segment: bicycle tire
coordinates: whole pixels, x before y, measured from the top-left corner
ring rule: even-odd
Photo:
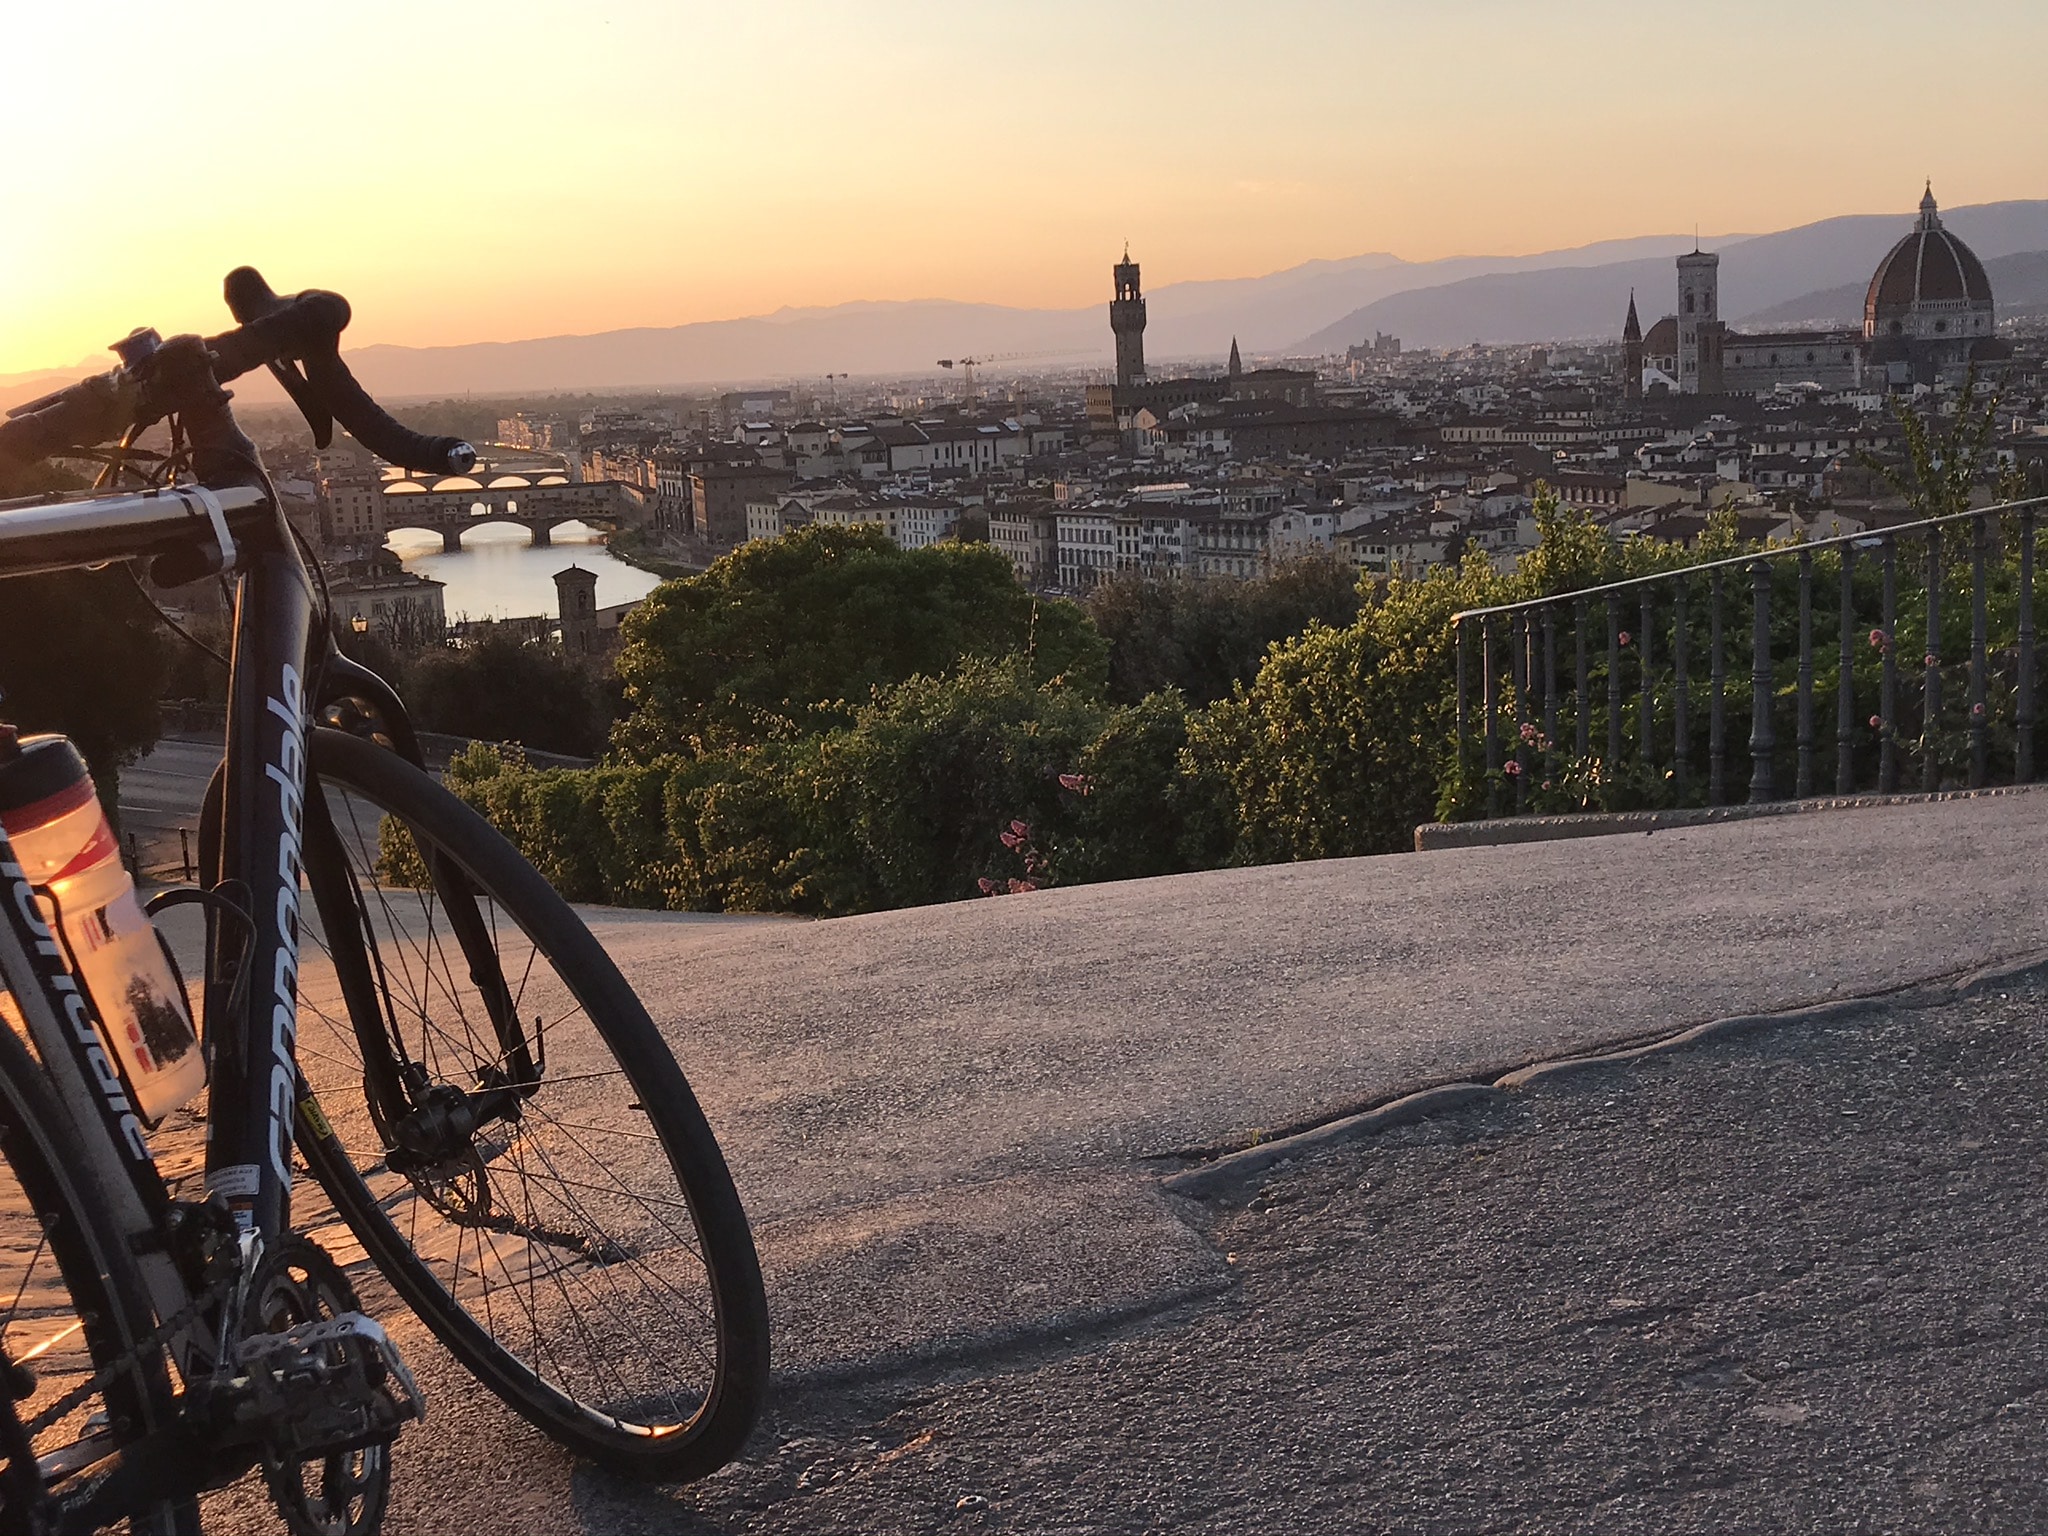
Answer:
[[[41,1070],[13,1029],[0,1022],[0,1153],[19,1191],[0,1190],[0,1301],[10,1297],[0,1318],[0,1340],[10,1361],[34,1360],[37,1380],[31,1396],[16,1401],[0,1391],[9,1464],[0,1482],[10,1500],[40,1489],[59,1492],[87,1466],[103,1467],[125,1442],[165,1426],[176,1410],[164,1347],[137,1348],[157,1322],[127,1244],[71,1172],[82,1164],[77,1133]],[[50,1407],[83,1381],[117,1366],[103,1387],[62,1414],[31,1445],[39,1460],[32,1485],[14,1458],[30,1443],[21,1410],[35,1423],[39,1405]],[[197,1501],[170,1499],[129,1521],[137,1536],[198,1531]],[[46,1244],[69,1307],[71,1322],[34,1270]],[[25,1512],[0,1504],[0,1530],[28,1529]],[[96,1412],[107,1415],[97,1435],[89,1432]],[[66,1341],[80,1337],[86,1342],[82,1355]],[[48,1477],[54,1466],[71,1468],[64,1476]],[[17,1278],[15,1260],[28,1253]]]
[[[310,733],[311,772],[333,841],[309,813],[306,868],[322,930],[307,952],[347,950],[349,924],[363,938],[376,992],[374,1011],[358,977],[352,994],[337,961],[334,996],[324,1002],[301,973],[300,1061],[319,1108],[300,1117],[300,1147],[311,1171],[383,1276],[445,1346],[494,1393],[551,1438],[616,1472],[674,1481],[704,1476],[736,1456],[761,1412],[768,1374],[767,1307],[750,1229],[723,1157],[680,1067],[632,989],[571,907],[479,813],[389,749],[323,727]],[[404,827],[412,850],[453,861],[490,917],[492,941],[529,946],[520,991],[543,959],[595,1038],[570,1044],[617,1067],[547,1076],[490,1144],[442,1182],[391,1171],[389,1130],[366,1104],[362,1041],[418,1031],[420,1059],[462,1055],[451,1012],[461,1014],[461,976],[411,977],[413,960],[426,969],[447,956],[421,888],[386,881],[390,827],[379,818],[369,852],[369,813]],[[664,1304],[700,1283],[688,1269],[692,1252],[701,1263],[703,1299],[715,1337],[706,1380],[669,1386],[672,1418],[635,1417],[653,1382],[627,1379],[673,1317],[623,1319],[613,1297]],[[575,1180],[556,1166],[604,1128],[541,1108],[542,1095],[580,1082],[586,1101],[605,1077],[623,1078],[627,1105],[578,1103],[578,1116],[608,1115],[642,1161],[638,1176],[681,1197],[637,1192],[610,1162],[591,1156],[588,1178]],[[695,1242],[667,1217],[617,1216],[637,1237],[612,1231],[587,1210],[602,1200],[608,1212],[649,1201],[686,1207]],[[572,1372],[542,1314],[590,1340],[603,1368]],[[562,1020],[535,1019],[543,1049],[563,1050]],[[517,1180],[525,1214],[501,1215],[502,1181]],[[512,1275],[512,1304],[493,1309],[490,1274]],[[641,1264],[638,1242],[668,1242],[663,1265]],[[498,1059],[478,1046],[471,1089]],[[582,1311],[591,1296],[604,1309],[597,1318]]]

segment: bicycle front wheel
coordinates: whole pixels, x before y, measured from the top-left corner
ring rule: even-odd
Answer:
[[[736,1456],[760,1411],[769,1366],[766,1306],[752,1236],[725,1163],[684,1076],[637,997],[573,910],[477,812],[397,755],[337,731],[313,731],[305,865],[322,931],[306,934],[308,962],[324,951],[332,975],[310,962],[301,980],[299,1062],[311,1091],[300,1111],[300,1148],[313,1174],[387,1280],[449,1349],[504,1401],[556,1440],[618,1471],[663,1478],[701,1477]]]

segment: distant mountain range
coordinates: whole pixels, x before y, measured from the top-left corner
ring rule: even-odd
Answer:
[[[1337,351],[1383,330],[1400,336],[1407,345],[1442,347],[1477,341],[1497,343],[1619,337],[1630,288],[1634,288],[1644,328],[1675,308],[1676,280],[1672,259],[1693,242],[1667,242],[1658,256],[1591,266],[1515,272],[1499,271],[1390,294],[1306,335],[1292,350],[1313,354]],[[1853,287],[1859,326],[1863,291],[1881,258],[1912,226],[1911,215],[1854,215],[1771,234],[1706,242],[1720,253],[1720,313],[1733,324],[1770,323],[1788,309],[1802,310],[1819,295]],[[1943,221],[1985,261],[2048,248],[2048,199],[1960,207],[1943,212]],[[1992,290],[2006,313],[1997,277]]]
[[[423,349],[377,346],[349,353],[350,365],[373,391],[398,397],[456,391],[488,393],[763,380],[844,370],[861,375],[929,375],[940,357],[1016,355],[1012,366],[1106,364],[1114,354],[1104,303],[1075,309],[1033,309],[937,300],[856,303],[780,311],[761,317],[506,343]],[[1571,270],[1673,248],[1676,236],[1615,241],[1522,257],[1463,257],[1416,264],[1385,253],[1308,263],[1264,277],[1169,284],[1148,292],[1147,359],[1225,358],[1234,337],[1250,353],[1273,353],[1330,318],[1393,293],[1485,272]]]
[[[762,382],[842,372],[871,376],[930,375],[938,358],[1019,353],[1008,366],[1097,364],[1110,360],[1106,255],[1103,303],[1072,309],[1035,309],[936,300],[852,303],[678,326],[430,348],[377,345],[347,352],[349,364],[372,392],[389,399]],[[1334,353],[1384,330],[1417,347],[1618,337],[1632,287],[1646,328],[1674,306],[1674,257],[1693,245],[1692,237],[1660,234],[1517,257],[1468,256],[1413,263],[1387,253],[1314,261],[1262,277],[1166,284],[1148,293],[1147,355],[1156,367],[1194,358],[1222,361],[1235,337],[1247,354],[1268,356]],[[1835,218],[1773,234],[1712,236],[1704,244],[1721,253],[1721,313],[1735,325],[1859,322],[1862,290],[1881,257],[1913,224],[1907,212]],[[1985,260],[2002,316],[2048,305],[2048,200],[2024,200],[1945,209],[1943,220]],[[65,370],[0,378],[0,408],[24,401],[77,374]],[[236,386],[245,400],[280,398],[266,379]]]

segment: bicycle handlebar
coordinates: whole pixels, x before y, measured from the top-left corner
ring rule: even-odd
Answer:
[[[217,360],[216,376],[221,382],[257,366],[269,366],[320,434],[323,416],[330,416],[373,453],[390,462],[421,472],[465,473],[475,465],[475,448],[458,438],[417,434],[390,416],[362,388],[339,357],[338,337],[351,318],[350,306],[340,295],[312,289],[289,297],[278,297],[255,269],[242,266],[229,274],[223,286],[227,302],[241,327],[207,343]],[[304,363],[304,376],[294,375],[287,365],[292,359]]]
[[[231,272],[224,285],[228,306],[241,325],[203,342],[218,384],[263,367],[270,370],[308,419],[319,446],[326,446],[330,421],[339,423],[369,451],[392,463],[420,472],[465,473],[475,466],[475,449],[458,438],[415,433],[385,412],[355,380],[339,356],[339,337],[352,315],[341,295],[315,290],[279,297],[252,267]],[[117,437],[132,426],[149,424],[175,408],[152,397],[150,351],[140,347],[121,366],[14,409],[0,426],[0,459],[29,463]]]

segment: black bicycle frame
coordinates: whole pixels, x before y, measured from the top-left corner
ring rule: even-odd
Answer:
[[[310,732],[324,716],[344,717],[420,766],[418,740],[397,694],[376,675],[340,654],[322,621],[312,576],[280,508],[271,500],[256,451],[233,420],[227,394],[201,367],[181,380],[176,407],[198,482],[133,495],[0,504],[0,576],[152,555],[160,574],[232,569],[236,582],[225,753],[202,808],[200,862],[205,883],[247,914],[247,925],[209,924],[204,1018],[211,1070],[205,1190],[224,1199],[242,1229],[271,1239],[289,1228],[295,1120],[318,1132],[324,1125],[296,1067],[297,998],[304,920],[300,879],[313,849],[315,893],[363,1058],[372,1115],[385,1128],[413,1109],[394,1037],[386,1031],[373,947],[360,927],[336,835],[310,766]],[[436,858],[429,877],[504,1048],[492,1081],[470,1086],[503,1106],[539,1080],[487,927],[465,876]]]

